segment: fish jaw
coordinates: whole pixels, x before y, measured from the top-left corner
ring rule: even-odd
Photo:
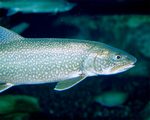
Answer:
[[[136,65],[132,64],[128,64],[130,65],[120,66],[116,67],[111,69],[111,74],[121,73],[130,69],[131,68],[132,68]]]

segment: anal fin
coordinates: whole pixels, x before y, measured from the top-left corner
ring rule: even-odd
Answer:
[[[13,84],[9,83],[0,83],[0,93],[4,91],[13,86]]]
[[[86,78],[87,77],[83,75],[79,75],[81,76],[69,79],[62,81],[58,82],[54,89],[54,90],[61,91],[68,89],[74,86]]]

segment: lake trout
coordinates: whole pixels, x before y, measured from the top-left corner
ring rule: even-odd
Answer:
[[[66,0],[0,0],[0,8],[7,9],[8,9],[8,11],[7,15],[9,16],[14,14],[18,12],[27,13],[53,13],[55,14],[61,12],[65,12],[71,10],[74,6],[75,8],[76,4],[67,2]]]
[[[58,82],[54,89],[60,91],[68,89],[85,79],[86,77],[100,75],[107,75],[119,73],[127,70],[133,67],[136,61],[136,58],[126,52],[110,46],[103,43],[93,41],[85,40],[70,39],[56,38],[25,38],[5,28],[0,27],[0,90],[1,92],[11,87],[16,85],[27,84],[32,84],[49,83]]]

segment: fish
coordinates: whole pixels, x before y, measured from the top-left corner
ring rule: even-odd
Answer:
[[[104,75],[108,75],[120,73],[129,69],[135,66],[137,59],[133,56],[126,52],[117,48],[112,47],[104,43],[88,40],[73,39],[63,38],[27,38],[20,36],[20,35],[1,26],[0,29],[0,92],[1,92],[13,86],[25,84],[27,85],[32,84],[52,83],[57,82],[56,86],[55,86],[54,90],[59,91],[67,90],[82,81],[86,78],[91,76]]]
[[[53,13],[55,14],[59,12],[65,12],[70,10],[77,4],[73,3],[70,3],[64,0],[18,0],[20,1],[16,0],[0,0],[0,8],[7,9],[8,9],[8,11],[7,15],[9,16],[13,15],[18,12],[27,13]]]
[[[30,24],[26,22],[22,22],[11,28],[12,31],[14,31],[19,34],[23,33],[26,29],[28,29],[30,25],[28,25]]]

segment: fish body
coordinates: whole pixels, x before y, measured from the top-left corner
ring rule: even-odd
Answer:
[[[9,10],[8,15],[11,15],[17,13],[15,12],[30,13],[55,13],[68,11],[72,9],[75,5],[75,4],[67,2],[68,1],[62,0],[30,0],[32,1],[26,0],[1,0],[0,3],[0,8],[8,9]]]
[[[100,75],[116,74],[117,73],[122,72],[134,66],[135,61],[136,63],[136,58],[129,54],[123,51],[105,44],[103,43],[85,40],[68,39],[56,38],[25,38],[2,27],[0,27],[0,87],[1,91],[2,91],[10,87],[15,85],[26,84],[34,84],[45,83],[58,82],[54,90],[59,90],[59,91],[67,89],[75,85],[87,77],[91,76]]]
[[[24,40],[12,42],[6,44],[1,45],[0,52],[0,78],[5,81],[3,82],[9,82],[11,78],[13,84],[28,83],[50,82],[55,82],[59,80],[69,79],[69,78],[78,76],[78,74],[82,74],[82,65],[85,59],[89,53],[90,48],[94,45],[92,44],[83,42],[66,39],[24,39]]]

